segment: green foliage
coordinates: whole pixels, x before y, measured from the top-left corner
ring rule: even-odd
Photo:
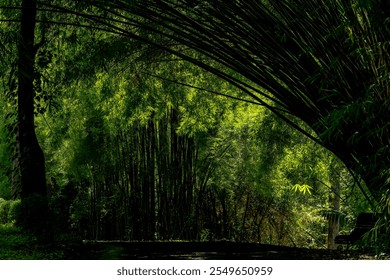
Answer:
[[[0,198],[11,199],[11,189],[10,176],[12,168],[10,145],[11,147],[9,134],[5,125],[9,122],[6,116],[7,106],[5,101],[1,95],[0,98],[0,117],[5,121],[0,124]],[[1,92],[1,86],[0,89]]]
[[[335,220],[339,221],[341,227],[342,226],[346,223],[347,218],[346,214],[343,213],[339,211],[331,209],[332,210],[326,209],[324,210],[320,210],[319,213],[321,217],[327,220]]]
[[[20,200],[6,200],[2,198],[0,198],[0,224],[14,224],[19,214],[20,208]]]
[[[389,192],[386,192],[382,197],[377,209],[375,209],[375,212],[378,213],[378,220],[376,223],[374,228],[365,235],[363,240],[364,242],[361,246],[366,249],[370,250],[374,250],[379,259],[383,253],[388,253],[390,249],[390,221],[389,223],[390,215],[390,203]]]
[[[20,207],[20,199],[16,199],[18,200],[14,200],[10,201],[10,203],[8,215],[8,223],[15,223],[17,219],[20,214],[19,215]]]
[[[379,77],[368,87],[359,85],[366,81],[353,73],[356,61],[370,62],[370,52],[375,52],[375,44],[368,46],[359,38],[355,23],[348,24],[338,17],[328,23],[325,0],[320,7],[308,5],[308,12],[298,8],[302,2],[272,1],[272,10],[266,9],[257,1],[231,1],[224,6],[220,0],[217,6],[228,13],[219,19],[210,14],[210,22],[215,24],[211,37],[219,40],[205,40],[202,33],[196,40],[182,41],[191,47],[193,42],[199,42],[199,49],[220,42],[218,46],[201,54],[183,47],[162,36],[137,29],[139,34],[179,55],[181,60],[160,49],[100,30],[80,28],[39,25],[38,36],[45,32],[49,40],[37,51],[35,90],[35,100],[37,135],[45,153],[47,178],[53,177],[57,183],[50,187],[51,220],[57,234],[72,232],[86,239],[162,240],[172,239],[205,241],[223,239],[309,247],[324,247],[329,219],[346,216],[342,230],[347,232],[351,226],[348,221],[370,207],[358,188],[347,168],[322,146],[330,148],[350,165],[343,152],[350,152],[348,143],[357,149],[372,135],[383,135],[383,144],[386,140],[387,126],[374,126],[377,111],[386,111],[388,103],[381,103],[381,88],[388,80]],[[41,214],[46,211],[40,197],[30,197],[22,203],[0,200],[0,223],[20,223],[44,232],[46,225],[40,222]],[[0,197],[10,199],[11,153],[5,127],[0,123]],[[223,28],[232,24],[224,17],[240,15],[245,18],[252,15],[250,6],[258,4],[260,23],[252,33],[242,17],[229,28],[238,36],[226,39]],[[362,161],[368,171],[382,170],[381,177],[389,177],[380,160],[389,148],[385,145],[374,152],[368,162]],[[103,12],[91,4],[55,1],[59,4],[104,16],[109,22],[110,10]],[[1,41],[10,57],[0,56],[5,65],[12,64],[12,41]],[[0,86],[12,98],[12,91],[6,83],[13,73],[0,71],[2,82]],[[4,97],[0,103],[3,114],[16,109],[15,105]],[[180,23],[211,9],[190,9]],[[1,25],[1,36],[10,38],[11,31]],[[340,201],[340,209],[333,209],[332,201],[336,195]],[[295,12],[303,22],[285,20]],[[356,122],[368,130],[354,131]],[[306,132],[307,139],[295,130],[299,127]],[[166,24],[173,26],[177,23],[168,17]],[[233,13],[239,2],[244,7]],[[120,18],[126,11],[119,11],[116,17]],[[368,71],[373,66],[368,63],[364,68]],[[24,219],[26,213],[36,219]],[[384,67],[378,70],[386,77]],[[187,57],[197,65],[184,61]],[[356,50],[356,44],[361,44],[362,49]],[[343,14],[336,9],[333,15]],[[7,244],[20,241],[10,239]],[[67,20],[76,20],[72,14]],[[263,40],[273,34],[272,40]],[[177,1],[162,1],[171,4]],[[378,91],[378,101],[374,96]],[[362,115],[368,116],[360,121]]]
[[[300,185],[301,184],[296,184],[290,188],[295,192],[299,192],[303,194],[309,194],[310,196],[311,192],[312,187],[308,185],[304,184]]]
[[[361,176],[377,200],[383,188],[387,190],[389,158],[382,154],[389,151],[388,102],[389,76],[388,41],[389,33],[388,22],[389,6],[387,0],[367,1],[321,1],[315,4],[311,1],[230,1],[226,3],[217,0],[211,5],[201,1],[195,9],[185,9],[184,3],[169,0],[159,1],[141,1],[137,8],[129,7],[129,11],[139,19],[135,25],[149,31],[141,38],[201,67],[234,85],[288,123],[336,154],[348,167]],[[111,8],[112,17],[106,16],[114,26],[117,17],[127,18],[130,14],[120,8]],[[166,37],[176,42],[169,48],[161,38]],[[158,29],[148,22],[165,22]],[[307,129],[298,119],[302,120],[312,129]],[[186,46],[182,48],[176,48],[177,44]],[[232,74],[226,68],[234,71],[236,75]],[[120,33],[122,29],[113,27]]]
[[[8,223],[8,216],[10,205],[9,201],[3,200],[5,199],[0,198],[0,224],[4,224]]]
[[[200,233],[199,241],[204,242],[209,241],[210,239],[210,231],[207,229],[202,229]]]
[[[35,238],[35,237],[25,233],[22,229],[12,224],[8,223],[9,224],[0,224],[0,247],[2,248],[0,251],[0,260],[40,260],[59,259],[63,258],[63,252],[60,250],[51,248],[46,245],[39,244]]]
[[[166,79],[157,79],[145,74],[114,75],[95,68],[92,76],[67,85],[56,99],[58,109],[47,112],[45,117],[38,117],[38,134],[47,156],[48,173],[57,179],[61,189],[71,182],[76,186],[77,194],[69,203],[70,228],[85,238],[100,238],[135,239],[147,234],[150,228],[135,226],[143,221],[146,225],[151,222],[148,206],[155,215],[153,238],[166,239],[184,239],[215,240],[222,239],[274,243],[286,245],[321,247],[327,224],[318,212],[328,207],[328,175],[332,167],[347,174],[342,166],[329,166],[331,155],[301,136],[262,107],[215,96],[208,93],[175,84],[174,80],[199,87],[222,91],[232,96],[239,96],[240,92],[184,62],[165,62],[148,71]],[[155,208],[141,199],[153,195],[146,187],[152,179],[155,199],[162,206]],[[63,199],[54,199],[52,208],[64,213],[58,206]],[[122,65],[116,65],[109,69],[115,73]],[[188,211],[180,201],[187,198]],[[350,176],[343,175],[346,182],[352,180]],[[346,208],[345,212],[357,211]],[[48,71],[59,71],[54,67]],[[346,191],[351,187],[345,184]],[[189,175],[193,176],[183,181]]]

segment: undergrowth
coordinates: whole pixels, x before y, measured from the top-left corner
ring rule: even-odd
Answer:
[[[49,244],[43,244],[37,241],[36,238],[31,235],[24,233],[21,228],[17,227],[10,223],[5,224],[0,224],[0,260],[37,260],[58,259],[62,259],[62,251],[56,248]]]

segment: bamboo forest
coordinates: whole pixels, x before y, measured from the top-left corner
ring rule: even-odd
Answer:
[[[390,2],[386,0],[134,0],[0,0],[0,212],[0,259],[65,259],[106,258],[104,246],[125,246],[130,253],[132,246],[145,246],[151,252],[166,243],[173,248],[190,246],[189,253],[207,244],[220,253],[229,250],[240,252],[248,247],[263,250],[305,252],[313,258],[344,258],[346,254],[372,254],[372,258],[389,255],[390,161]],[[137,253],[125,255],[117,254],[111,258],[137,258]],[[294,258],[289,255],[274,258]]]

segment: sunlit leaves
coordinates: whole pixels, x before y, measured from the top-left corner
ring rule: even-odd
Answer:
[[[309,195],[313,194],[311,192],[312,187],[308,185],[304,184],[296,184],[292,186],[291,185],[291,189],[296,192],[299,192],[305,195],[305,194],[309,194]]]

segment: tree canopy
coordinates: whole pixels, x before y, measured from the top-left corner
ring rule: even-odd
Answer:
[[[22,8],[12,0],[0,7],[1,49],[2,89],[5,93],[0,104],[9,125],[0,127],[2,171],[0,190],[8,196],[6,186],[17,184],[19,173],[23,208],[33,207],[29,195],[36,194],[49,199],[49,206],[63,228],[75,228],[86,238],[214,240],[224,238],[245,241],[265,241],[293,245],[306,243],[299,235],[288,234],[298,225],[304,231],[323,232],[325,226],[322,216],[337,232],[342,211],[350,214],[369,207],[367,203],[387,198],[390,174],[389,99],[389,5],[387,1],[290,0],[268,1],[171,0],[153,1],[24,1]],[[16,25],[20,28],[17,46],[10,39]],[[343,204],[347,198],[356,200],[353,209]],[[356,185],[364,193],[365,203],[356,193]],[[340,162],[319,145],[339,157]],[[14,144],[13,149],[7,149],[4,143]],[[25,210],[27,214],[36,216],[37,212]],[[309,242],[321,244],[316,237]],[[47,185],[45,175],[51,179]]]
[[[82,25],[91,28],[98,28],[144,42],[175,55],[205,69],[239,88],[242,92],[318,142],[336,155],[358,176],[362,177],[375,197],[379,200],[381,191],[388,189],[389,145],[389,90],[388,53],[389,24],[388,19],[389,3],[383,0],[363,1],[349,1],[327,0],[314,2],[310,1],[186,1],[117,1],[108,3],[100,1],[73,1],[69,5],[41,2],[42,9],[57,13],[62,13],[85,20]],[[315,135],[298,125],[297,119],[302,120],[314,131]],[[64,19],[66,24],[75,23]]]
[[[364,179],[372,192],[378,199],[379,191],[388,189],[389,167],[389,53],[389,5],[387,1],[327,1],[320,1],[208,1],[145,1],[135,6],[122,2],[104,9],[130,26],[137,26],[186,46],[236,72],[238,77],[217,69],[200,58],[171,47],[171,51],[223,78],[237,86],[254,99],[284,119],[290,120],[292,116],[303,120],[316,134],[318,142],[338,156],[350,168]],[[140,17],[135,19],[125,17],[131,11]],[[166,46],[159,41],[148,39],[157,45]]]

